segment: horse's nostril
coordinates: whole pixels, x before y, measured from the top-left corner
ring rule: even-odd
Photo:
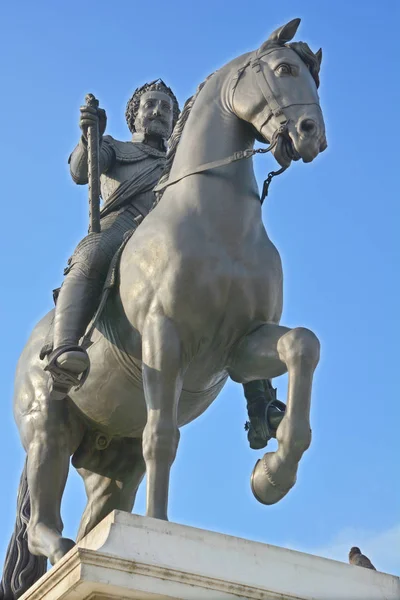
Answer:
[[[314,121],[311,119],[303,119],[300,123],[300,131],[303,133],[311,133],[316,130],[316,125]]]

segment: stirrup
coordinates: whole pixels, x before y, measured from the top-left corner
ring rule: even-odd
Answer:
[[[77,351],[86,354],[86,351],[81,347],[77,345],[63,345],[52,352],[48,358],[48,363],[44,368],[44,370],[49,372],[53,380],[53,388],[55,392],[67,395],[72,387],[74,387],[76,392],[81,387],[88,377],[90,369],[90,365],[78,376],[67,370],[58,366],[57,361],[60,356],[66,352],[71,351]]]

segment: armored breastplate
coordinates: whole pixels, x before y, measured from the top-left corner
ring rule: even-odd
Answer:
[[[133,180],[141,180],[143,173],[147,171],[150,166],[156,168],[156,174],[151,177],[158,180],[163,170],[165,162],[165,153],[152,148],[142,143],[122,142],[115,140],[109,136],[105,136],[103,143],[111,146],[114,152],[115,158],[107,172],[101,175],[101,191],[103,200],[106,206],[111,195],[115,194],[122,183]],[[152,191],[148,190],[134,195],[131,200],[132,204],[136,206],[143,214],[147,214],[151,207],[154,201],[154,195]]]

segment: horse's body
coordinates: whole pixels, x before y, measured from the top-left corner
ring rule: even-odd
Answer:
[[[309,411],[312,376],[318,360],[319,344],[313,333],[301,328],[290,330],[279,325],[282,308],[282,271],[279,253],[268,237],[261,219],[261,206],[251,160],[244,160],[215,170],[184,178],[166,189],[161,200],[130,239],[121,257],[119,289],[109,300],[88,350],[92,367],[84,386],[62,402],[52,402],[48,392],[48,379],[38,355],[51,320],[51,313],[37,325],[19,361],[15,399],[15,415],[28,456],[27,477],[33,507],[28,531],[30,551],[56,562],[74,543],[61,536],[60,504],[71,454],[75,453],[74,462],[84,479],[89,500],[78,538],[86,533],[113,508],[131,510],[138,485],[147,470],[147,515],[166,519],[169,473],[179,441],[179,427],[198,417],[213,401],[229,376],[240,382],[275,377],[289,370],[287,411],[277,432],[278,452],[266,454],[253,473],[253,491],[262,503],[277,502],[294,484],[299,459],[310,442]],[[253,148],[255,134],[271,141],[280,124],[275,112],[265,119],[266,102],[248,66],[252,52],[231,62],[213,75],[198,94],[181,136],[169,176],[171,181],[182,172],[233,154],[238,150]],[[324,148],[324,127],[314,82],[306,65],[295,51],[282,45],[292,37],[298,24],[292,22],[274,33],[264,47],[263,69],[279,73],[279,60],[290,61],[298,79],[296,92],[293,78],[275,78],[288,123],[288,134],[294,149],[288,159],[287,144],[278,143],[275,156],[284,165],[298,154],[308,163]],[[94,449],[89,432],[93,430],[104,432],[112,441],[106,450]]]

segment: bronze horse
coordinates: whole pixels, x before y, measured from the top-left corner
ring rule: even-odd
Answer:
[[[138,486],[147,472],[147,516],[167,519],[169,478],[179,441],[179,428],[201,415],[215,399],[229,376],[237,382],[274,378],[288,371],[287,409],[276,433],[278,448],[258,461],[252,475],[252,490],[260,502],[271,505],[281,499],[295,483],[298,463],[311,441],[309,414],[313,374],[319,359],[319,341],[311,331],[301,327],[292,329],[279,325],[282,309],[282,268],[279,254],[262,224],[260,199],[251,159],[218,162],[246,149],[248,157],[256,139],[273,144],[273,154],[283,168],[295,160],[311,161],[326,148],[325,129],[317,91],[321,52],[314,54],[304,42],[290,43],[300,22],[297,18],[274,32],[259,49],[236,58],[209,77],[185,107],[172,137],[166,181],[161,199],[128,242],[121,257],[118,289],[109,298],[88,349],[92,368],[83,386],[58,403],[49,397],[48,376],[39,355],[52,318],[51,312],[37,324],[18,362],[15,391],[15,416],[27,457],[19,494],[19,518],[8,556],[20,556],[12,570],[14,592],[33,582],[43,571],[43,556],[55,564],[75,543],[62,536],[60,505],[71,459],[84,480],[88,499],[77,539],[81,539],[114,508],[131,512]],[[26,513],[30,502],[31,509],[28,527]],[[22,531],[27,527],[28,549]]]

